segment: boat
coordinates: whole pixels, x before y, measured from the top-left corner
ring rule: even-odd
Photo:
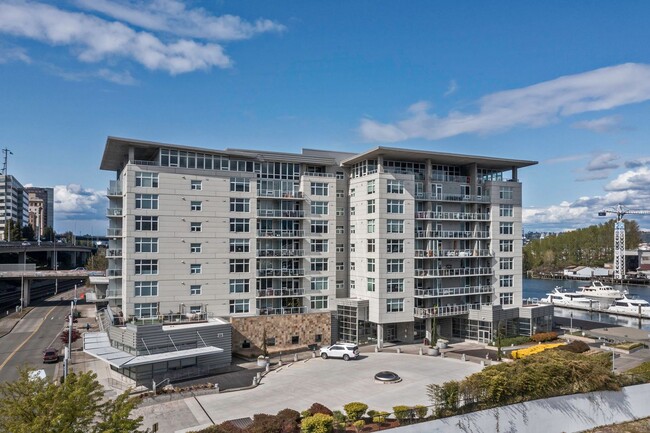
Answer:
[[[577,292],[568,292],[562,291],[562,288],[558,286],[554,288],[553,293],[547,293],[547,297],[540,299],[541,303],[553,304],[562,307],[585,309],[596,309],[600,308],[600,303],[588,298]]]
[[[627,293],[625,290],[621,291],[611,286],[603,284],[601,281],[596,280],[591,282],[591,285],[587,286],[581,286],[576,293],[586,297],[595,298],[620,299]]]
[[[650,317],[650,303],[646,300],[635,297],[629,297],[623,294],[623,298],[615,301],[612,305],[607,308],[606,312],[611,313],[634,315],[638,315]]]

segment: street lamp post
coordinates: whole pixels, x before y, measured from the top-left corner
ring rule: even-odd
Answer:
[[[570,315],[570,333],[573,333],[573,328],[572,324],[573,316],[573,312],[571,312]]]

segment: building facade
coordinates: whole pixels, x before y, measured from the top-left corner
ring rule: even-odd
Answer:
[[[43,236],[46,227],[54,227],[54,188],[27,187],[24,191],[28,194],[29,212],[28,217],[30,226],[33,228],[34,232],[37,236]]]
[[[28,224],[28,212],[29,208],[28,203],[28,196],[22,184],[12,175],[2,175],[0,178],[0,239],[5,240],[19,240],[17,239],[8,239],[5,228],[9,220],[13,220],[14,223],[22,227]]]
[[[432,325],[442,336],[486,341],[492,339],[498,320],[507,328],[540,329],[550,323],[548,312],[518,314],[522,303],[521,183],[517,179],[518,169],[536,162],[387,148],[379,148],[360,154],[305,150],[300,154],[234,149],[216,150],[109,137],[100,168],[117,173],[108,190],[109,283],[98,295],[120,311],[127,322],[171,314],[203,314],[232,318],[234,351],[264,347],[271,351],[339,340],[362,342],[409,341],[431,337]]]

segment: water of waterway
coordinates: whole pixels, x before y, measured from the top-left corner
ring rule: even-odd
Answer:
[[[603,313],[599,313],[561,308],[556,306],[554,310],[556,316],[569,318],[573,312],[573,319],[594,321],[612,325],[617,325],[642,329],[650,331],[650,319],[639,319],[631,317],[617,316]],[[533,298],[539,299],[544,297],[558,286],[568,291],[574,291],[578,290],[580,286],[589,285],[588,281],[533,279],[523,279],[523,295],[524,299]],[[614,288],[627,290],[630,294],[635,295],[650,302],[650,286],[630,285],[623,285],[615,284]]]

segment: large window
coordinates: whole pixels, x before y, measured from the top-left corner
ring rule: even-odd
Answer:
[[[376,288],[376,283],[375,278],[367,278],[367,291],[371,292],[375,292]]]
[[[328,269],[328,259],[324,258],[311,258],[311,262],[310,263],[311,267],[311,271],[327,271]]]
[[[367,242],[367,252],[372,253],[374,253],[376,250],[376,240],[374,239],[368,239]]]
[[[250,311],[250,303],[248,299],[237,299],[229,301],[230,310],[230,314],[234,314],[247,313]]]
[[[250,268],[249,260],[247,259],[230,259],[229,262],[229,268],[231,273],[249,272]]]
[[[158,216],[135,216],[135,231],[158,231]]]
[[[367,212],[368,214],[375,213],[376,209],[375,199],[372,199],[367,201]]]
[[[233,212],[249,212],[250,210],[250,200],[245,198],[230,198],[230,211]]]
[[[506,287],[513,287],[513,275],[501,275],[499,279],[499,286],[503,288]]]
[[[499,231],[501,235],[512,235],[513,233],[513,223],[511,222],[501,222],[499,227]]]
[[[375,223],[375,219],[370,219],[368,220],[367,221],[367,233],[375,233],[376,224]]]
[[[231,218],[230,221],[230,231],[233,232],[249,232],[250,228],[249,223],[249,219],[241,218]]]
[[[136,172],[136,187],[145,187],[158,188],[158,173],[144,172]]]
[[[328,277],[312,277],[310,283],[311,290],[328,290],[329,288],[329,281]]]
[[[230,252],[249,252],[250,250],[250,244],[249,239],[230,239],[229,243],[230,247]]]
[[[230,191],[233,192],[250,192],[250,182],[248,178],[230,178]]]
[[[202,272],[202,265],[200,264],[190,264],[190,274],[201,274]]]
[[[158,252],[158,238],[147,238],[135,237],[135,253],[154,253]]]
[[[158,296],[158,281],[134,281],[134,296],[138,297],[149,296]]]
[[[318,201],[313,201],[311,204],[311,214],[314,215],[327,215],[328,213],[328,202]]]
[[[376,266],[375,259],[373,258],[368,258],[367,261],[367,271],[370,272],[376,272]]]
[[[391,239],[387,239],[387,252],[390,253],[403,253],[403,248],[404,240]]]
[[[156,317],[158,314],[158,303],[134,303],[134,313],[135,317],[140,318],[147,318]]]
[[[191,201],[190,206],[190,210],[193,211],[201,211],[202,209],[202,202],[200,201]]]
[[[499,213],[500,217],[513,217],[513,205],[511,204],[500,204],[499,207]]]
[[[404,271],[404,259],[387,259],[387,273],[399,273]]]
[[[499,294],[500,302],[501,305],[510,305],[514,304],[514,294],[511,292],[507,292],[505,293],[501,293]]]
[[[376,192],[376,181],[374,180],[369,180],[367,183],[367,194],[372,194]]]
[[[336,234],[344,234],[345,232],[345,227],[343,226],[336,226]],[[313,226],[313,221],[312,224],[312,233],[314,233]],[[326,230],[325,233],[327,232]]]
[[[135,275],[149,275],[158,274],[158,260],[152,259],[135,259]]]
[[[325,221],[312,220],[310,225],[311,229],[311,233],[315,234],[316,233],[328,233],[328,223],[329,222]]]
[[[387,212],[390,213],[397,213],[401,214],[404,213],[404,201],[402,200],[387,200]]]
[[[327,309],[328,307],[328,297],[326,296],[311,296],[310,299],[310,308],[313,309]]]
[[[387,232],[390,233],[403,233],[404,231],[404,221],[402,220],[388,219],[387,222]]]
[[[387,299],[386,302],[387,308],[386,310],[388,313],[393,312],[403,312],[404,310],[404,300],[405,299],[402,298],[398,299]]]
[[[311,185],[311,195],[324,196],[328,196],[328,184],[326,183],[316,182],[312,182]]]
[[[158,194],[135,194],[135,209],[158,209]]]
[[[387,279],[387,292],[392,293],[403,292],[404,290],[404,280],[400,278],[398,279]]]
[[[512,200],[513,198],[513,187],[505,186],[501,186],[500,189],[500,196],[499,194],[500,199],[508,200]]]
[[[328,249],[329,245],[327,240],[311,240],[311,252],[328,252]]]
[[[250,283],[248,279],[229,279],[229,289],[230,293],[248,293],[250,290]]]
[[[500,258],[499,261],[500,269],[503,270],[509,270],[513,269],[513,263],[514,259],[512,258]]]
[[[404,192],[404,185],[402,180],[388,180],[387,183],[387,193],[398,193],[400,194]]]
[[[500,240],[499,243],[499,251],[502,252],[513,252],[513,240]]]

